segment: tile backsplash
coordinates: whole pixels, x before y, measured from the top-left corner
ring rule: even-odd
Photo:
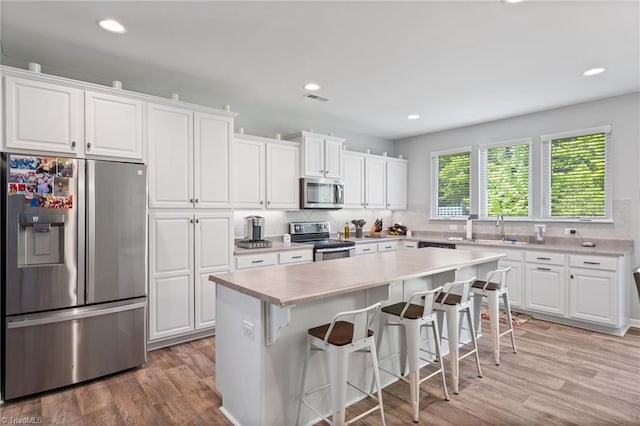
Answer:
[[[307,209],[309,210],[291,211],[244,210],[236,210],[234,213],[234,232],[235,238],[244,238],[244,217],[251,215],[255,215],[264,217],[266,226],[265,233],[265,237],[278,237],[285,233],[289,233],[289,223],[301,221],[328,221],[330,224],[331,232],[334,233],[340,231],[344,228],[345,221],[348,221],[352,230],[355,228],[351,223],[351,219],[363,219],[367,222],[364,228],[366,232],[377,218],[382,218],[385,229],[392,225],[392,212],[388,210],[352,210],[348,209],[336,210],[325,210]]]

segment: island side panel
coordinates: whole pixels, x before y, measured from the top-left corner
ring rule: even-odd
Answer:
[[[243,425],[269,424],[263,421],[261,409],[262,403],[262,354],[264,343],[264,328],[261,301],[221,285],[217,285],[216,300],[216,388],[222,394],[223,402],[221,410],[232,422]],[[253,338],[247,328],[253,326]]]

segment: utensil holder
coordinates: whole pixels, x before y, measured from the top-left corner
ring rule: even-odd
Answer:
[[[363,229],[361,228],[355,228],[355,237],[358,238],[362,238],[363,236]]]

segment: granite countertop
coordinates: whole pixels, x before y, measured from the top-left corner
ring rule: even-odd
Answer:
[[[281,241],[272,241],[272,246],[268,248],[262,248],[248,249],[234,246],[234,255],[239,255],[260,254],[274,252],[278,252],[292,250],[296,250],[305,249],[312,250],[314,247],[308,244],[296,243],[285,243]]]
[[[395,281],[451,271],[461,267],[484,263],[500,259],[504,254],[486,252],[481,250],[462,250],[456,251],[434,248],[426,248],[421,250],[406,250],[392,251],[364,256],[336,259],[326,262],[320,262],[284,265],[272,268],[259,268],[212,275],[208,278],[212,281],[268,303],[283,307],[376,287]]]

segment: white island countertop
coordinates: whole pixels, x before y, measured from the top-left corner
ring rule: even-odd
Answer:
[[[499,259],[503,254],[489,253],[482,250],[453,250],[434,248],[428,248],[419,250],[406,250],[386,252],[375,255],[359,256],[328,261],[262,268],[211,275],[209,279],[219,284],[260,300],[277,306],[284,307],[374,287],[395,281],[435,274]]]

